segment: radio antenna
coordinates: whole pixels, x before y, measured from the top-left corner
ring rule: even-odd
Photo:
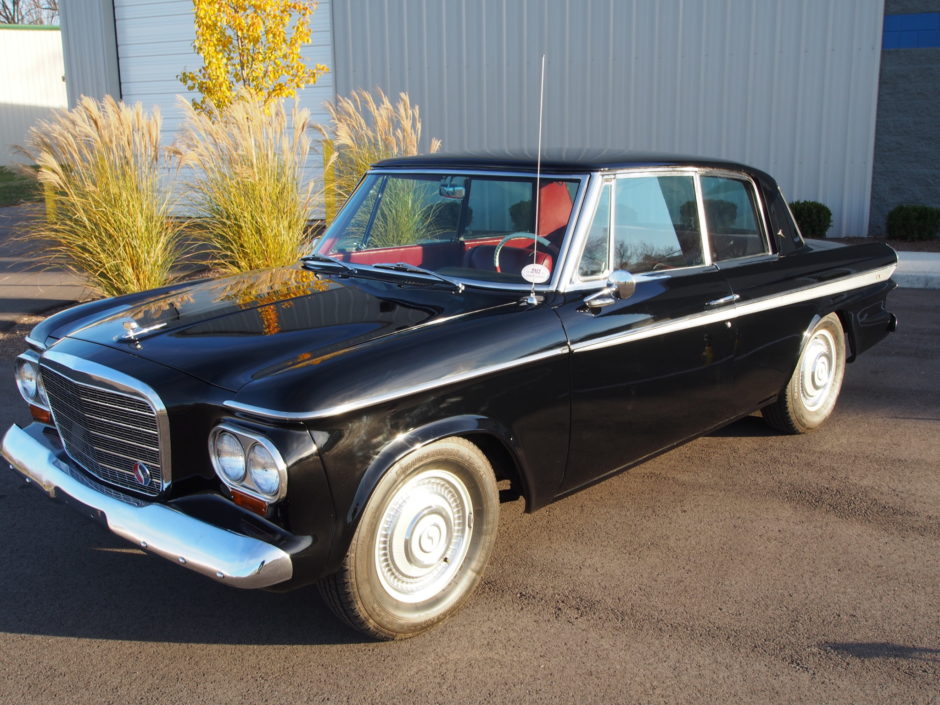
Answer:
[[[533,264],[537,264],[537,251],[539,231],[541,176],[541,160],[544,100],[545,55],[544,52],[541,57],[540,74],[539,112],[538,131],[537,154],[536,184],[533,244]],[[534,277],[531,281],[531,289],[526,301],[530,306],[539,303],[535,293],[535,281]]]

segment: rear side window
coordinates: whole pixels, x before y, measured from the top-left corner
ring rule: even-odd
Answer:
[[[701,265],[703,261],[700,230],[698,225],[694,181],[692,176],[669,175],[659,176],[627,177],[616,179],[614,199],[614,229],[613,252],[614,268],[636,273]]]
[[[710,246],[713,262],[768,253],[768,249],[760,227],[753,188],[746,180],[716,176],[701,176],[701,184]]]

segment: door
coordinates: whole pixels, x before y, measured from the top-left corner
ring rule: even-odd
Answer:
[[[712,260],[726,278],[734,295],[736,312],[735,369],[732,394],[747,410],[761,406],[781,390],[789,378],[798,356],[803,334],[812,318],[814,306],[810,300],[783,306],[781,296],[813,281],[806,269],[807,257],[783,257],[771,250],[765,213],[756,185],[748,176],[731,172],[704,172],[700,178],[709,250]]]
[[[701,213],[695,178],[691,173],[646,173],[612,178],[603,186],[583,248],[576,282],[558,310],[572,347],[572,408],[569,462],[561,493],[569,492],[719,424],[734,413],[735,404],[727,397],[732,373],[734,323],[721,310],[733,311],[733,297],[722,273],[708,262],[699,225]],[[626,270],[635,276],[636,289],[632,296],[599,308],[588,308],[584,298],[602,286],[611,270]]]

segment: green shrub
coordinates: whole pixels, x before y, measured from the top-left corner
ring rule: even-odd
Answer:
[[[832,223],[832,215],[830,209],[822,203],[814,201],[793,201],[790,205],[791,210],[802,234],[809,238],[824,238]]]
[[[312,184],[303,185],[303,173],[310,149],[309,112],[295,104],[289,112],[281,99],[265,103],[261,98],[244,94],[223,111],[199,112],[187,102],[180,100],[186,119],[174,150],[183,167],[193,167],[193,172],[183,174],[184,186],[194,211],[193,231],[211,246],[212,265],[229,273],[284,266],[295,262],[308,242],[307,225],[312,213],[313,201]]]
[[[107,97],[100,102],[84,96],[75,108],[39,122],[28,132],[26,146],[21,151],[35,164],[37,181],[55,195],[56,218],[37,217],[26,224],[27,236],[52,243],[47,249],[49,261],[86,277],[90,286],[101,294],[112,296],[164,286],[171,281],[171,270],[180,255],[179,238],[182,225],[169,218],[172,206],[158,182],[165,163],[160,145],[160,113],[146,114],[139,103],[131,107]]]
[[[911,240],[929,240],[937,237],[940,232],[940,208],[918,205],[900,205],[891,210],[887,218],[887,234],[890,239]]]

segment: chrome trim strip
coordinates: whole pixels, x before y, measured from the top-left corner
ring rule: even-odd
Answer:
[[[258,417],[290,421],[305,421],[330,417],[441,387],[457,383],[557,356],[570,353],[569,347],[565,346],[504,363],[500,363],[451,375],[424,383],[382,394],[364,397],[330,407],[314,411],[292,412],[269,409],[232,400],[225,401],[223,405],[231,410]]]
[[[811,285],[786,294],[763,297],[741,304],[730,305],[713,312],[695,314],[672,321],[651,325],[635,330],[610,335],[596,340],[579,343],[572,346],[574,352],[583,352],[614,346],[724,321],[728,321],[749,315],[848,291],[889,280],[897,265],[890,265],[882,268],[861,274],[853,275],[822,284]]]
[[[41,355],[41,362],[49,361],[67,370],[71,370],[87,376],[109,390],[139,400],[143,397],[153,407],[159,431],[158,440],[161,457],[161,471],[162,477],[161,492],[169,485],[172,479],[171,441],[167,410],[158,394],[150,387],[139,380],[116,370],[76,356],[54,350],[48,350]],[[94,388],[94,385],[69,377],[74,383]],[[60,374],[65,374],[59,367],[51,369]]]
[[[706,213],[704,207],[704,197],[701,182],[701,178],[702,174],[697,172],[694,176],[694,188],[697,204],[697,211],[699,223],[700,245],[702,249],[704,265],[711,266],[713,263]]]
[[[124,501],[106,493],[106,488],[96,489],[88,479],[76,477],[67,462],[50,446],[35,438],[25,430],[14,425],[5,434],[2,444],[2,454],[16,471],[38,486],[50,497],[75,505],[82,513],[102,521],[109,530],[139,547],[196,572],[223,583],[242,588],[263,588],[289,580],[293,573],[291,556],[278,547],[201,521],[163,504]]]

